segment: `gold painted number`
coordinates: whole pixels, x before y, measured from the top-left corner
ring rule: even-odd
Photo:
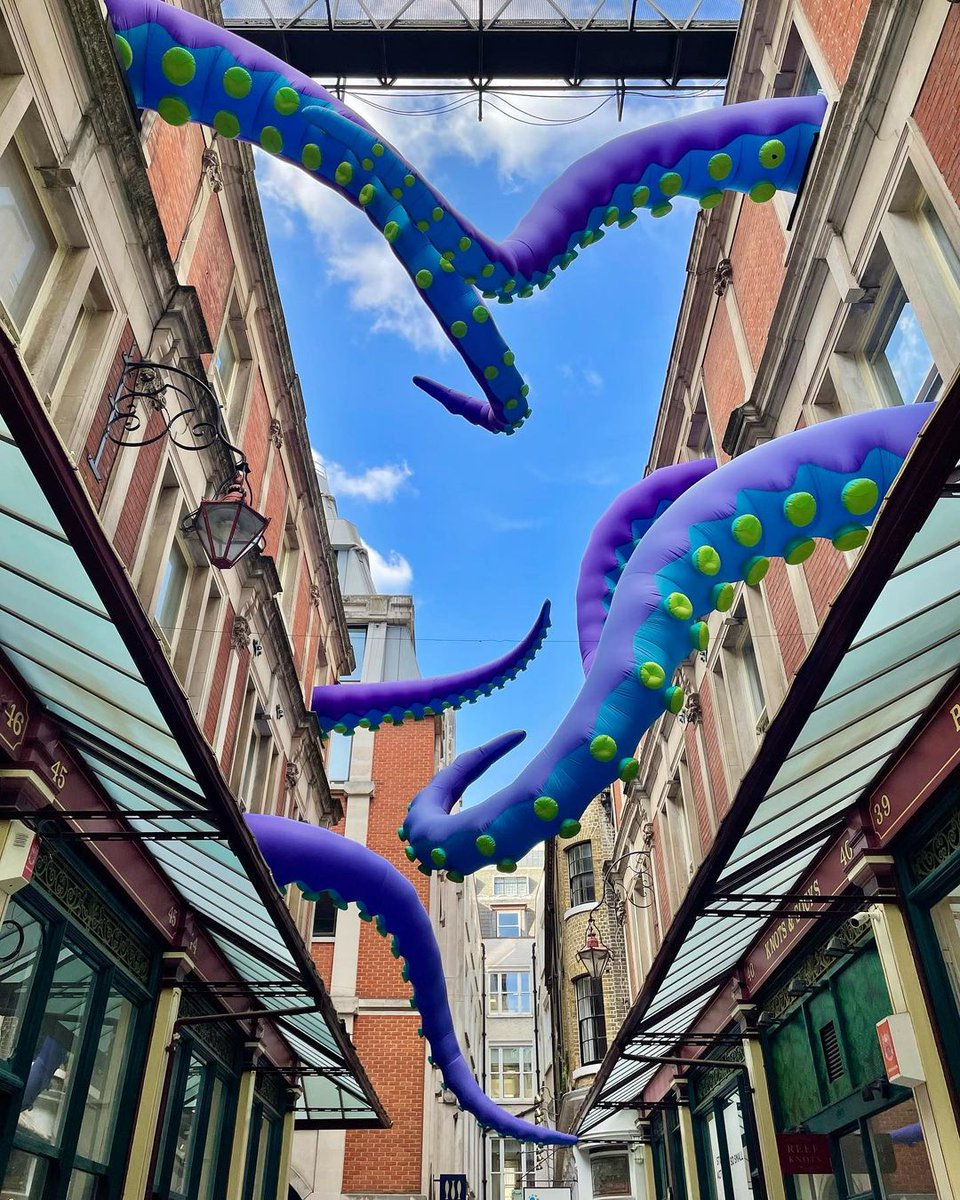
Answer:
[[[26,722],[26,713],[11,701],[5,709],[6,724],[15,736],[19,736],[23,733]]]
[[[62,761],[58,760],[52,764],[50,771],[52,779],[57,788],[62,791],[65,785],[68,772]]]
[[[873,805],[873,812],[874,824],[876,828],[880,828],[890,816],[891,808],[889,796],[883,793]]]

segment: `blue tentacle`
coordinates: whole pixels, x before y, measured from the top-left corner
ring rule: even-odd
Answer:
[[[931,405],[913,405],[858,414],[801,430],[746,452],[689,488],[649,529],[620,576],[594,659],[580,693],[546,746],[510,785],[480,804],[451,814],[458,797],[452,773],[438,789],[436,782],[415,798],[404,824],[414,859],[442,855],[447,868],[465,876],[492,861],[507,870],[539,841],[554,835],[573,837],[579,830],[579,817],[590,800],[617,778],[632,779],[639,768],[633,754],[645,730],[665,711],[678,712],[684,696],[671,682],[676,668],[694,650],[706,648],[708,630],[702,614],[731,607],[735,580],[758,585],[774,556],[799,564],[812,553],[819,538],[847,551],[861,545],[881,502],[929,414]]]
[[[302,169],[364,211],[385,238],[481,388],[482,400],[418,376],[415,383],[449,410],[492,432],[514,432],[529,414],[528,388],[483,299],[509,304],[549,285],[586,247],[600,242],[611,227],[628,228],[643,208],[657,218],[669,212],[676,195],[696,198],[705,209],[715,207],[727,190],[741,191],[759,203],[799,188],[827,104],[823,97],[796,97],[750,102],[695,114],[617,137],[574,163],[544,191],[510,237],[500,242],[479,231],[359,116],[308,77],[221,27],[157,0],[105,0],[118,40],[118,52],[138,105],[155,109],[169,124],[203,123],[225,137],[250,141]]]
[[[544,1144],[572,1145],[577,1138],[518,1118],[495,1105],[481,1090],[458,1044],[447,999],[442,961],[431,922],[412,883],[372,850],[328,830],[284,818],[264,815],[248,815],[245,819],[278,885],[298,884],[310,896],[327,891],[339,905],[356,904],[363,920],[374,920],[382,936],[391,936],[394,956],[405,961],[401,970],[413,989],[411,1005],[420,1011],[422,1033],[430,1044],[433,1063],[441,1071],[444,1087],[454,1092],[461,1106],[475,1116],[481,1125],[507,1137]]]

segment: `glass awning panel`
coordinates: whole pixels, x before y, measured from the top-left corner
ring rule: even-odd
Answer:
[[[737,898],[749,895],[790,896],[836,834],[839,820],[890,763],[960,667],[960,499],[945,496],[937,502],[865,614],[850,645],[785,757],[701,906],[710,910],[737,907],[737,915],[696,915],[652,996],[626,1051],[671,1054],[669,1047],[643,1039],[656,1022],[672,1022],[680,1035],[694,1023],[722,980],[728,980],[750,946],[770,922],[771,906]],[[646,1079],[636,1074],[625,1089],[623,1059],[616,1062],[592,1102],[597,1110],[584,1120],[584,1131],[604,1119],[603,1103],[612,1097],[640,1099]],[[699,997],[687,1021],[686,1000]],[[792,855],[789,848],[799,838],[801,843]]]
[[[258,889],[252,872],[230,846],[222,816],[214,812],[106,608],[4,422],[0,418],[0,648],[64,732],[64,738],[136,832],[207,833],[202,840],[145,840],[144,845],[248,988],[254,1003],[278,1014],[276,1020],[307,1073],[309,1096],[331,1114],[345,1112],[350,1123],[382,1124],[371,1089],[355,1059],[348,1061],[335,1013],[315,977],[308,982],[299,973],[299,965]],[[297,1016],[281,1016],[281,1009],[314,1008]],[[309,1117],[303,1100],[299,1115]]]

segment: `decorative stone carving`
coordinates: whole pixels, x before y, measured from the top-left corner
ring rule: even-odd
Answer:
[[[688,724],[696,726],[702,722],[702,711],[699,693],[692,692],[687,695],[684,707],[678,715],[678,719],[681,725],[686,725]]]
[[[316,609],[319,609],[322,595],[320,587],[316,583],[312,583],[310,589],[310,598],[312,606]]]
[[[717,296],[722,298],[725,294],[732,280],[732,265],[729,258],[721,258],[717,264],[714,276],[714,291]]]
[[[278,418],[274,417],[270,421],[269,435],[273,444],[278,450],[282,448],[284,439],[284,434],[282,425]]]
[[[289,762],[286,766],[285,775],[287,788],[292,791],[297,785],[301,776],[301,769],[300,765],[294,762]]]
[[[231,642],[232,648],[236,651],[240,651],[249,649],[252,641],[252,631],[249,622],[244,618],[239,616],[235,618],[231,636]]]
[[[223,181],[221,161],[218,154],[211,146],[203,151],[201,158],[201,165],[203,173],[215,195],[223,190]]]

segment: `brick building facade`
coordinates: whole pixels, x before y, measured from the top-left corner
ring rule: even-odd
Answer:
[[[775,560],[759,587],[738,586],[732,609],[709,617],[710,648],[683,664],[675,677],[687,696],[682,717],[660,719],[640,744],[640,776],[627,787],[617,847],[653,846],[648,907],[627,908],[626,945],[634,1005],[587,1099],[581,1129],[614,1129],[631,1155],[631,1195],[736,1200],[748,1194],[795,1200],[838,1194],[956,1196],[957,1114],[938,1060],[952,1055],[952,1015],[939,1027],[920,998],[955,936],[934,912],[935,933],[907,932],[907,876],[876,881],[893,794],[871,791],[920,725],[943,718],[942,738],[956,733],[942,704],[956,668],[942,638],[931,651],[919,709],[901,713],[895,668],[862,721],[852,716],[870,680],[851,685],[852,649],[834,679],[812,675],[844,618],[849,624],[846,646],[876,602],[878,614],[916,559],[870,542],[862,552],[841,553],[826,543],[798,567]],[[723,462],[767,439],[870,407],[939,400],[934,420],[952,430],[960,340],[960,138],[955,117],[960,75],[960,12],[953,4],[756,0],[746,4],[727,90],[728,101],[823,91],[829,110],[801,193],[761,204],[733,195],[697,217],[679,320],[650,455],[651,469],[704,455]],[[836,830],[856,827],[861,813],[871,831],[840,838],[838,890],[848,906],[817,909],[825,919],[777,925],[770,899],[713,926],[696,912],[717,905],[717,880],[751,837],[759,848],[752,867],[729,875],[741,891],[780,889],[820,895]],[[883,1071],[874,1024],[886,1014],[908,1012],[928,1067],[925,1082],[898,1090]],[[946,580],[933,527],[938,483],[912,516],[907,498],[890,497],[888,518],[930,545],[931,579]],[[814,1138],[825,1172],[791,1173],[783,1137]],[[921,673],[920,651],[905,648],[919,620],[918,606],[884,629]],[[849,706],[848,723],[813,708],[825,685]],[[782,733],[792,713],[810,720],[798,753]],[[905,823],[886,862],[897,862],[912,833]],[[960,450],[944,433],[943,458],[955,466]],[[866,896],[886,886],[889,902],[870,908]],[[778,794],[770,781],[791,777],[791,760],[798,781]],[[855,993],[863,1005],[856,1031],[848,1014]],[[917,1131],[908,1149],[896,1131],[908,1122]],[[810,1094],[793,1103],[807,1070]],[[943,611],[947,640],[957,627]],[[863,586],[859,615],[849,608]],[[684,1067],[700,1056],[711,1068]],[[862,1109],[839,1098],[857,1094]]]
[[[411,991],[389,946],[373,924],[361,922],[358,913],[317,905],[310,952],[360,1053],[367,1056],[371,1079],[392,1116],[388,1131],[301,1134],[295,1140],[293,1184],[302,1200],[338,1200],[346,1196],[435,1196],[440,1173],[467,1174],[475,1195],[479,1193],[479,1134],[473,1116],[459,1112],[428,1060],[424,1042],[418,1034],[419,1014],[410,1007]],[[352,737],[332,733],[327,766],[333,792],[345,813],[336,830],[365,844],[410,878],[433,921],[448,975],[448,992],[461,1043],[468,1053],[478,1054],[480,1017],[479,925],[472,886],[440,883],[437,876],[413,873],[398,835],[410,801],[453,755],[453,713],[371,730],[358,729]],[[333,549],[338,566],[356,667],[343,680],[379,681],[418,677],[412,598],[376,594],[366,550],[355,527],[339,515],[322,470],[318,468]]]
[[[308,1125],[349,1120],[339,1102],[349,1094],[354,1120],[375,1127],[386,1123],[308,954],[313,907],[293,888],[285,905],[240,816],[248,810],[331,824],[342,812],[326,782],[323,744],[306,703],[312,688],[349,670],[351,650],[299,389],[257,195],[250,148],[138,113],[130,100],[98,0],[61,0],[25,5],[0,2],[0,389],[5,531],[1,540],[0,697],[15,738],[0,740],[0,790],[27,822],[27,838],[38,807],[57,809],[56,822],[41,827],[36,877],[9,902],[5,931],[33,930],[38,942],[4,986],[5,1073],[0,1098],[0,1191],[10,1196],[197,1197],[285,1197],[295,1110]],[[228,570],[210,566],[190,517],[239,470],[233,446],[248,464],[249,503],[269,520],[265,539]],[[298,1014],[292,1029],[263,1010],[276,977]],[[60,814],[95,809],[106,839]],[[92,1140],[85,1132],[94,1111],[115,1122]],[[131,808],[161,814],[151,826],[122,816]],[[199,0],[191,6],[211,18],[219,7]]]

